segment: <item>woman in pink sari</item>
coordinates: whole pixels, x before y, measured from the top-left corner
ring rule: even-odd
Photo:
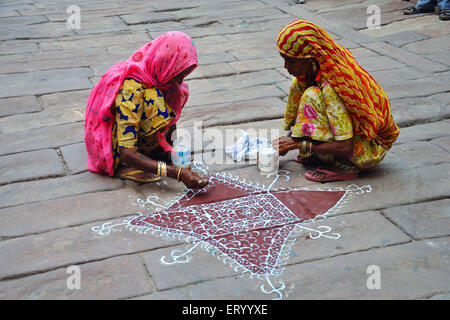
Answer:
[[[126,61],[116,63],[102,77],[90,93],[87,104],[85,120],[85,141],[88,154],[88,167],[90,171],[140,182],[155,182],[166,176],[182,181],[189,188],[202,188],[208,184],[207,180],[202,178],[188,168],[178,168],[171,165],[169,154],[173,149],[168,140],[175,127],[190,93],[184,79],[198,66],[196,49],[189,36],[181,32],[172,31],[164,34],[143,46]]]

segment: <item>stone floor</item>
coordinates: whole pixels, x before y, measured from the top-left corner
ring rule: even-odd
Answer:
[[[323,26],[339,43],[352,51],[360,64],[379,81],[391,99],[393,115],[401,128],[400,137],[380,166],[351,183],[372,186],[372,192],[355,197],[343,207],[340,213],[323,222],[341,235],[339,240],[298,238],[281,278],[285,284],[284,299],[450,299],[449,243],[450,239],[450,57],[450,23],[439,20],[436,14],[402,15],[402,9],[412,4],[398,0],[309,0],[302,5],[293,0],[101,0],[97,1],[3,0],[0,5],[0,208],[0,299],[270,299],[278,297],[260,291],[261,281],[245,278],[200,248],[192,252],[190,263],[165,266],[159,260],[173,250],[188,248],[184,242],[169,242],[159,238],[119,229],[104,237],[94,233],[91,228],[110,221],[119,222],[137,212],[136,200],[155,193],[163,204],[179,193],[183,187],[171,181],[150,185],[140,185],[87,172],[83,139],[84,104],[90,91],[104,72],[115,62],[127,59],[137,48],[166,31],[181,30],[189,34],[197,46],[200,66],[189,78],[191,96],[180,122],[185,128],[193,128],[194,121],[203,120],[203,126],[220,130],[231,128],[279,128],[290,83],[274,44],[278,32],[288,23],[301,17]],[[346,187],[350,182],[318,185],[303,179],[304,170],[286,157],[280,166],[292,173],[288,187]],[[211,166],[210,171],[223,170],[253,182],[267,183],[252,164]],[[77,4],[81,11],[81,29],[70,30],[66,25],[68,6]],[[366,285],[369,265],[380,266],[382,288],[369,290]],[[80,266],[82,289],[68,289],[67,266]],[[379,5],[381,16],[381,28],[367,30],[368,6]],[[197,157],[210,153],[216,146],[207,141],[195,150]]]

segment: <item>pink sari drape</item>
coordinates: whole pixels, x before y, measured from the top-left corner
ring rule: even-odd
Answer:
[[[105,73],[91,92],[88,99],[85,116],[85,142],[88,153],[88,170],[104,174],[114,175],[113,164],[113,158],[111,142],[111,132],[115,119],[114,100],[125,78],[132,78],[138,81],[148,88],[157,87],[163,91],[165,99],[176,115],[163,133],[158,133],[158,141],[165,151],[171,151],[171,146],[165,141],[165,135],[170,127],[176,123],[181,115],[181,111],[187,101],[189,94],[188,85],[184,82],[180,85],[170,81],[176,76],[188,68],[194,66],[192,70],[198,65],[196,48],[189,36],[181,32],[173,31],[164,34],[143,46],[131,56],[128,60],[116,63]]]

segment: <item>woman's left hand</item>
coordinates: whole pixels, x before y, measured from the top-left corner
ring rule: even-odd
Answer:
[[[282,156],[286,155],[288,151],[296,149],[300,148],[299,147],[299,142],[295,141],[293,138],[289,137],[279,137],[279,138],[272,141],[272,143],[275,149],[278,149],[279,155]]]

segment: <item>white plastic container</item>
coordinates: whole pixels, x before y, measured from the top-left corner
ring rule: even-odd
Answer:
[[[191,165],[191,150],[189,145],[187,144],[182,140],[176,140],[173,145],[174,149],[174,153],[171,154],[171,157],[173,165],[177,167],[187,167]]]
[[[258,149],[258,167],[261,173],[261,174],[265,174],[268,175],[277,173],[279,169],[279,158],[278,151],[272,148],[262,148]]]

